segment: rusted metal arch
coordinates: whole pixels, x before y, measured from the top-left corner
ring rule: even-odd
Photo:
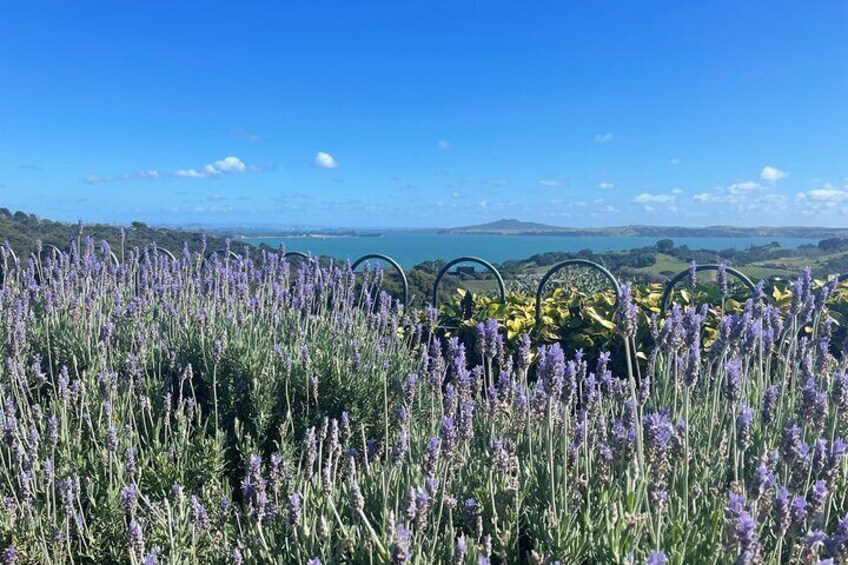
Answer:
[[[610,282],[614,289],[615,295],[616,305],[618,304],[620,284],[613,274],[605,267],[595,262],[585,259],[567,259],[556,264],[547,271],[540,281],[536,293],[536,301],[535,320],[537,325],[540,323],[542,310],[541,303],[543,291],[545,286],[549,280],[555,274],[562,269],[569,266],[584,266],[599,272]]]
[[[505,285],[502,276],[492,263],[480,258],[471,256],[463,256],[449,262],[441,269],[436,278],[433,289],[432,300],[432,305],[434,308],[438,307],[438,288],[442,279],[448,272],[450,268],[460,263],[467,262],[475,263],[484,267],[495,276],[498,286],[501,304],[505,303],[506,297]]]
[[[403,269],[397,261],[388,255],[377,253],[370,253],[359,258],[351,264],[351,270],[354,271],[362,264],[367,261],[374,259],[382,260],[388,263],[397,271],[400,276],[403,290],[402,297],[402,303],[405,308],[409,306],[409,289],[408,280]]]
[[[734,268],[720,265],[711,264],[709,265],[698,265],[694,266],[695,272],[710,271],[718,271],[724,267],[727,274],[731,275],[746,285],[753,295],[756,289],[756,285],[745,274]],[[665,317],[669,299],[675,285],[686,277],[690,275],[691,268],[677,274],[667,283],[663,292],[661,303],[661,316]]]

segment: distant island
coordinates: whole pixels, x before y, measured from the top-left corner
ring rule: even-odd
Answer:
[[[848,228],[806,227],[798,226],[776,227],[756,227],[716,226],[696,227],[635,225],[614,227],[590,228],[570,228],[523,221],[512,219],[501,219],[490,223],[437,230],[438,234],[457,235],[539,235],[562,236],[607,236],[611,237],[630,236],[665,237],[785,237],[816,239],[848,237]]]

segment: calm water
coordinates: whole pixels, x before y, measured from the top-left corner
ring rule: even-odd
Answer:
[[[265,243],[273,247],[283,244],[288,251],[295,250],[342,259],[355,259],[367,253],[382,253],[391,256],[404,267],[410,267],[428,260],[443,259],[448,260],[466,255],[472,255],[497,263],[509,260],[526,259],[533,255],[546,252],[573,252],[588,248],[595,252],[618,251],[653,245],[660,237],[564,236],[443,235],[414,233],[389,233],[376,237],[344,237],[324,238],[304,237],[246,238],[251,243]],[[720,249],[733,248],[742,249],[756,245],[764,245],[776,240],[784,247],[793,247],[818,241],[800,238],[741,237],[682,237],[673,239],[676,245],[686,245],[694,249]]]

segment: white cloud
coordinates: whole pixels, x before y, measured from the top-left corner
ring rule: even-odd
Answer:
[[[208,171],[213,171],[217,174],[230,173],[237,173],[244,172],[247,167],[238,157],[230,156],[206,166],[205,169]]]
[[[481,200],[478,205],[480,206],[478,207],[484,208],[488,207],[489,203],[487,200]]]
[[[669,161],[671,165],[677,165],[682,161],[678,158],[673,158]]]
[[[554,180],[540,180],[538,181],[541,186],[550,187],[556,187],[561,186],[564,184],[560,181]]]
[[[86,183],[93,184],[131,180],[159,180],[165,178],[187,178],[202,179],[242,173],[261,170],[257,167],[248,167],[240,158],[233,156],[229,156],[222,159],[209,163],[199,169],[191,168],[177,170],[172,173],[162,173],[156,170],[146,170],[114,176],[89,175],[84,179]]]
[[[635,197],[633,201],[640,204],[670,204],[675,202],[675,195],[665,194],[660,194],[642,193]]]
[[[825,185],[825,187],[804,192],[798,193],[796,196],[797,199],[802,201],[823,202],[839,202],[848,201],[848,190],[842,190],[832,186],[833,185]]]
[[[144,170],[146,171],[141,171],[114,176],[109,176],[89,175],[83,179],[89,184],[94,184],[132,180],[158,180],[160,177],[160,173],[155,170]]]
[[[599,143],[604,143],[612,141],[616,136],[611,132],[600,134],[596,134],[594,140]]]
[[[674,195],[679,195],[683,194],[683,190],[678,188],[674,189],[670,192]]]
[[[334,157],[328,153],[324,152],[318,152],[313,159],[313,163],[315,167],[327,169],[334,169],[338,167],[338,163]]]
[[[244,173],[248,168],[238,157],[230,156],[223,159],[207,164],[200,170],[192,168],[190,169],[181,169],[175,172],[174,176],[181,178],[192,178],[201,179],[222,176],[227,174]]]
[[[610,189],[614,188],[615,184],[611,182],[609,182],[603,181],[605,182],[601,182],[598,184],[598,188],[603,189]]]
[[[195,169],[180,169],[175,172],[174,176],[181,178],[205,178],[209,176],[202,172]]]
[[[731,184],[726,187],[727,192],[731,194],[739,194],[754,191],[763,188],[761,184],[754,181],[745,181]]]
[[[773,184],[789,175],[790,174],[775,167],[770,166],[766,166],[761,170],[760,177],[761,179],[768,182],[773,183]]]
[[[448,140],[442,139],[437,142],[437,146],[439,149],[446,150],[450,149],[450,143]]]
[[[693,195],[693,200],[703,203],[728,202],[728,196],[718,195],[714,193],[704,192],[697,194]]]

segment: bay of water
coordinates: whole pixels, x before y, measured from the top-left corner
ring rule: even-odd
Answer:
[[[448,260],[467,255],[479,257],[495,263],[529,258],[533,255],[548,252],[574,252],[585,249],[590,249],[595,252],[619,251],[653,245],[660,238],[640,236],[543,236],[457,235],[418,233],[394,233],[390,232],[377,237],[280,237],[246,238],[248,242],[256,244],[263,243],[275,248],[282,244],[289,251],[300,251],[323,256],[353,260],[368,253],[381,253],[391,256],[407,269],[424,261],[440,259]],[[676,245],[687,245],[693,249],[710,249],[717,250],[730,248],[743,249],[776,241],[785,247],[793,247],[818,241],[801,238],[746,237],[678,237],[673,239]]]

